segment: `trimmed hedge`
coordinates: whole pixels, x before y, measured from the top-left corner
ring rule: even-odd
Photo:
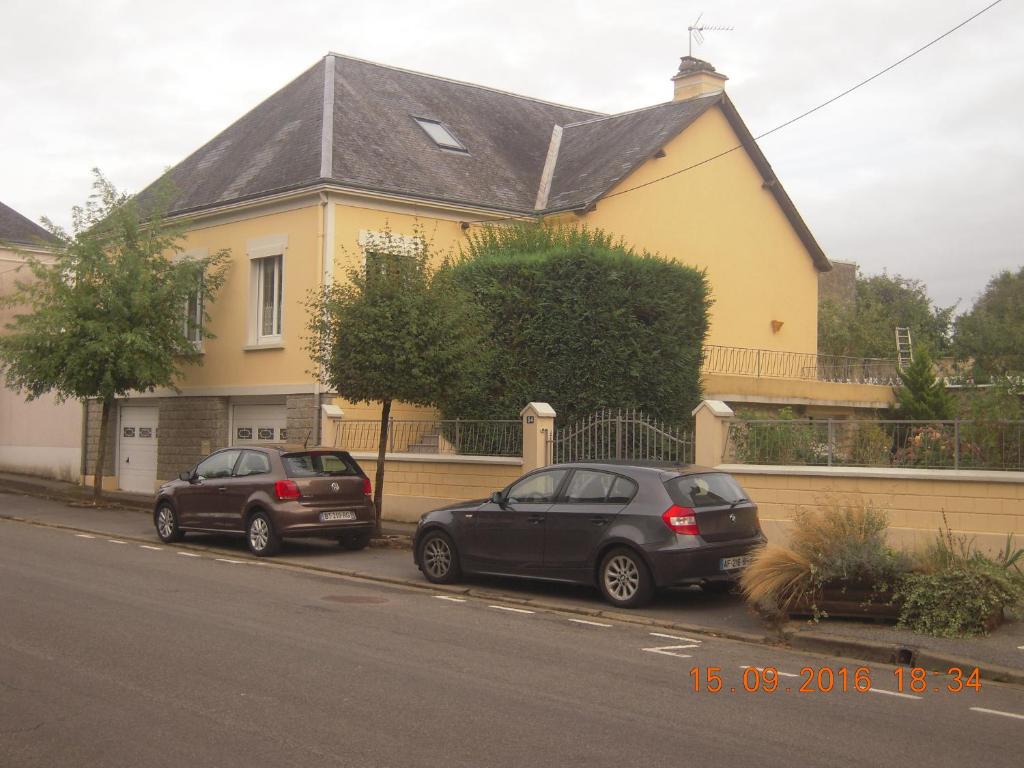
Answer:
[[[677,423],[687,418],[700,399],[700,371],[710,303],[708,280],[703,272],[647,253],[639,254],[601,232],[580,228],[509,227],[488,229],[472,236],[461,260],[445,267],[445,277],[474,298],[490,321],[488,348],[480,350],[487,360],[488,375],[461,385],[458,392],[440,407],[446,418],[508,418],[532,400],[550,402],[564,424],[604,407],[636,407],[657,418]]]

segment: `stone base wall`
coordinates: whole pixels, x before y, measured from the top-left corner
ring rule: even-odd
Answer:
[[[85,475],[94,476],[96,471],[102,416],[102,400],[88,400],[86,411],[85,450]],[[118,412],[116,403],[112,406],[109,416],[108,431],[104,465],[104,474],[108,476],[114,474],[117,439]]]
[[[287,395],[286,400],[287,428],[288,442],[300,445],[305,444],[311,447],[320,444],[319,405],[315,394],[307,394]]]
[[[157,479],[163,481],[177,477],[180,472],[191,467],[208,454],[229,444],[229,399],[225,397],[175,397],[158,399],[159,413]]]

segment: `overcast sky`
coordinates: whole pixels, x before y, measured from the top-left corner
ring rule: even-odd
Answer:
[[[90,169],[97,165],[120,188],[136,192],[331,50],[599,111],[618,112],[667,101],[673,92],[670,78],[687,48],[687,26],[703,10],[705,23],[735,26],[732,32],[711,32],[694,52],[730,78],[726,88],[755,135],[815,105],[895,61],[980,10],[989,0],[671,0],[463,0],[332,0],[328,2],[90,0],[86,2],[3,0],[0,6],[0,200],[36,221],[45,215],[67,226],[71,207],[89,194]],[[887,271],[924,280],[937,303],[967,308],[995,271],[1024,267],[1024,1],[1006,0],[986,14],[914,59],[826,109],[762,141],[766,155],[830,259],[855,261],[868,273]]]

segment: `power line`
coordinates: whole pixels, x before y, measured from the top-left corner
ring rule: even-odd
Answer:
[[[900,59],[831,98],[780,124],[753,137],[754,141],[758,141],[787,127],[821,110],[884,75],[948,37],[1004,1],[996,0],[955,26]],[[606,200],[630,193],[703,166],[743,148],[741,143],[731,148],[686,167],[665,175],[612,194],[604,195],[599,199]],[[532,219],[541,214],[525,214],[494,219],[485,219],[463,222],[467,224],[493,223],[502,221]]]

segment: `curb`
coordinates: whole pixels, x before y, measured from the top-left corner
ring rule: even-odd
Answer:
[[[967,669],[977,668],[981,677],[986,680],[1024,686],[1024,671],[989,663],[972,660],[899,644],[878,643],[855,638],[788,633],[785,644],[794,649],[804,650],[831,656],[838,656],[888,664],[895,666],[914,666],[937,672],[946,673],[952,667]]]

